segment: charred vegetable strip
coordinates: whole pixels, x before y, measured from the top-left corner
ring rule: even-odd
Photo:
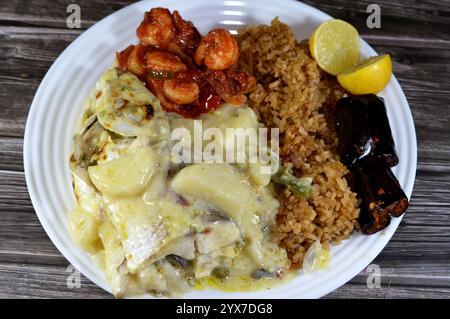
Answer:
[[[292,164],[287,164],[287,165],[280,167],[279,171],[275,174],[271,178],[273,182],[289,187],[291,191],[294,195],[299,196],[306,198],[308,197],[312,189],[312,178],[308,177],[296,178],[292,173]]]
[[[374,143],[370,135],[369,128],[369,124],[368,107],[361,101],[351,97],[339,99],[336,105],[336,128],[339,140],[339,151],[341,155],[341,160],[346,166],[351,167],[359,160],[371,154],[374,147]]]
[[[397,165],[399,160],[395,150],[395,144],[393,139],[384,101],[383,99],[373,94],[368,95],[356,96],[341,99],[337,104],[336,109],[336,120],[338,135],[340,139],[340,150],[343,161],[347,166],[351,166],[359,159],[372,153],[392,167]]]
[[[386,228],[389,224],[392,216],[397,217],[403,214],[408,206],[408,200],[399,183],[389,167],[397,165],[398,161],[386,111],[384,101],[375,95],[366,95],[343,98],[336,105],[336,127],[339,140],[339,149],[343,163],[351,169],[356,181],[355,188],[362,200],[360,217],[359,221],[362,231],[368,234],[372,234]]]
[[[408,206],[408,200],[399,183],[389,167],[382,161],[373,156],[369,156],[359,161],[354,165],[353,170],[357,178],[358,189],[363,202],[362,202],[359,222],[361,227],[362,231],[368,234],[372,234],[385,228],[389,225],[391,217],[399,217],[405,212]]]
[[[370,128],[369,128],[372,139],[375,143],[375,150],[374,154],[385,161],[390,167],[396,166],[399,161],[395,148],[395,144],[393,139],[384,101],[383,99],[373,94],[358,97],[368,105],[369,119]]]

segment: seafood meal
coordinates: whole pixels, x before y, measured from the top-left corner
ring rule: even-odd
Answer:
[[[115,296],[120,298],[151,294],[156,296],[179,297],[193,289],[213,288],[225,291],[268,289],[298,275],[326,268],[330,257],[329,248],[359,231],[372,234],[389,227],[391,217],[399,217],[408,208],[408,199],[390,168],[399,163],[384,101],[376,95],[389,83],[391,71],[389,55],[374,57],[360,63],[358,34],[354,28],[341,20],[329,20],[319,27],[308,41],[297,42],[290,27],[275,18],[270,25],[244,26],[235,36],[225,29],[214,29],[203,35],[177,12],[162,8],[151,8],[135,31],[139,42],[117,50],[115,64],[101,76],[87,100],[76,132],[69,162],[77,208],[68,213],[68,229],[74,241],[92,256],[98,267],[103,270]],[[229,129],[255,133],[259,141],[267,142],[266,161],[259,158],[254,161],[230,140]],[[196,160],[196,146],[208,149],[208,141],[195,138],[199,122],[204,132],[214,132],[214,158],[223,153],[243,161]],[[345,43],[345,57],[332,50],[326,42]],[[277,140],[261,135],[262,128],[271,134],[278,133]],[[242,145],[249,146],[250,136]]]

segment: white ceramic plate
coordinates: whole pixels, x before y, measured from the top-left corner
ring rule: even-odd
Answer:
[[[202,34],[217,26],[236,31],[241,25],[268,23],[276,16],[293,27],[299,40],[309,37],[316,26],[331,17],[320,11],[299,2],[288,0],[280,1],[258,0],[222,1],[200,0],[178,1],[174,0],[160,1],[151,0],[139,2],[122,9],[100,21],[81,35],[59,56],[42,81],[31,106],[26,127],[24,146],[24,162],[27,185],[35,209],[41,223],[52,241],[69,262],[91,280],[105,290],[110,291],[104,275],[94,264],[89,255],[76,246],[69,237],[66,226],[66,213],[75,207],[68,162],[74,131],[82,112],[83,103],[101,74],[113,64],[115,52],[136,41],[135,30],[141,20],[145,11],[153,7],[161,6],[179,10],[184,19],[193,21]],[[340,245],[332,248],[332,258],[328,270],[302,275],[287,283],[269,291],[226,293],[213,290],[195,291],[188,294],[187,298],[317,298],[329,293],[345,283],[365,268],[383,249],[399,225],[400,219],[394,219],[386,230],[371,236],[356,234]],[[390,122],[401,162],[394,171],[407,195],[411,195],[415,178],[417,154],[415,128],[407,101],[397,80],[393,78],[382,94],[386,101]],[[362,56],[369,56],[377,54],[366,42],[362,41]]]

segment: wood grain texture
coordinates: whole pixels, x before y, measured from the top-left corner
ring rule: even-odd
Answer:
[[[450,294],[450,32],[450,1],[426,0],[376,1],[382,8],[382,29],[372,30],[365,27],[367,1],[357,0],[306,0],[305,2],[338,18],[344,19],[355,25],[366,40],[380,53],[391,53],[394,63],[394,71],[404,90],[412,110],[418,138],[418,167],[416,181],[410,207],[395,235],[380,255],[373,262],[381,267],[381,288],[368,289],[366,283],[370,274],[363,271],[348,283],[330,294],[327,298],[363,297],[368,298],[449,298]],[[27,192],[23,170],[22,151],[24,129],[30,104],[42,78],[58,55],[84,30],[100,19],[130,3],[130,1],[96,0],[76,0],[82,9],[82,30],[66,29],[66,6],[73,1],[59,0],[53,1],[43,0],[31,1],[3,1],[0,13],[0,57],[2,64],[0,71],[0,149],[0,298],[111,298],[108,294],[82,276],[80,288],[69,289],[66,284],[68,263],[51,242],[37,219]]]

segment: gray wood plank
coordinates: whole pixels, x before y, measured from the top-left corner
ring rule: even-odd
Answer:
[[[68,14],[66,11],[68,5],[75,2],[67,0],[41,1],[13,0],[2,3],[2,9],[0,15],[0,23],[10,25],[14,24],[18,25],[39,26],[62,28],[66,28],[66,21]],[[113,0],[77,0],[75,3],[80,6],[81,10],[82,28],[85,29],[89,27],[99,20],[129,4],[135,1]]]
[[[358,291],[360,295],[364,295],[367,298],[448,298],[450,290],[450,275],[448,270],[449,264],[425,263],[422,264],[423,272],[418,275],[417,268],[413,266],[402,264],[391,264],[385,262],[380,265],[379,287],[367,284],[373,284],[373,273],[368,271],[363,271],[348,283],[337,290],[329,294],[326,298],[338,298],[353,297],[357,295]]]
[[[49,265],[62,265],[66,263],[65,259],[59,252],[51,242],[41,225],[33,209],[26,187],[24,173],[18,172],[0,171],[0,262],[35,263],[45,263]]]
[[[450,35],[447,31],[448,19],[450,12],[450,5],[448,1],[428,0],[421,1],[407,0],[398,1],[382,0],[375,1],[382,9],[382,28],[378,30],[369,30],[365,24],[368,15],[366,11],[369,2],[361,0],[341,0],[337,1],[331,0],[318,1],[314,0],[305,0],[304,2],[326,12],[335,17],[344,19],[355,25],[363,35],[368,33],[394,37],[409,37],[425,39],[443,39],[450,40]],[[3,3],[0,15],[0,23],[7,25],[13,24],[17,25],[40,26],[66,28],[66,20],[67,16],[66,9],[68,4],[73,3],[67,0],[39,1],[14,0]],[[102,18],[129,4],[134,1],[92,0],[79,0],[75,2],[81,7],[82,29],[87,28]]]
[[[2,59],[2,67],[0,71],[0,108],[2,112],[0,119],[0,136],[23,137],[27,114],[35,93],[38,87],[40,82],[51,65],[57,57],[70,43],[80,33],[69,30],[57,30],[41,28],[39,29],[28,28],[6,27],[0,26],[0,55]]]
[[[23,138],[21,137],[15,138],[17,137],[2,137],[0,140],[0,171],[4,170],[15,171],[23,171],[23,162],[22,158],[23,150]]]
[[[0,273],[2,277],[2,288],[0,291],[0,298],[78,298],[90,299],[107,298],[113,297],[81,275],[80,278],[80,286],[71,285],[76,283],[74,277],[68,278],[69,275],[74,274],[73,268],[68,268],[68,264],[64,265],[50,267],[46,265],[34,265],[10,263],[0,263]]]
[[[371,299],[406,299],[410,298],[415,299],[448,299],[450,294],[450,289],[446,288],[426,287],[396,286],[391,283],[381,287],[381,288],[368,289],[365,285],[356,285],[351,282],[329,294],[324,298],[337,299],[366,298]]]

